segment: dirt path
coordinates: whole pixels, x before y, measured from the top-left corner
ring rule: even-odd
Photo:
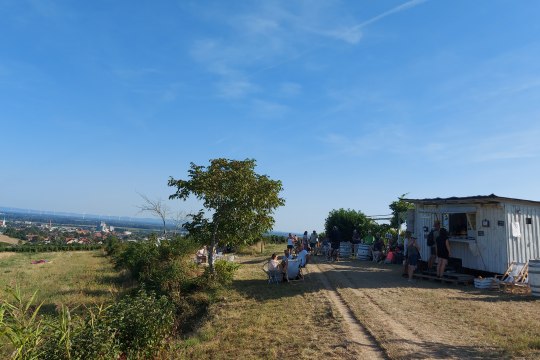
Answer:
[[[380,284],[371,281],[381,281],[381,275],[367,274],[365,268],[358,268],[358,264],[353,261],[347,261],[330,263],[317,259],[311,268],[328,290],[328,296],[342,315],[354,342],[360,344],[362,351],[366,352],[366,358],[433,359],[458,359],[468,355],[455,347],[449,346],[445,343],[444,334],[439,331],[437,324],[423,323],[421,330],[416,321],[406,318],[396,318],[395,311],[390,312],[388,303],[384,302],[385,296],[375,295],[374,291],[386,293],[388,298],[399,298],[395,293],[401,291],[390,283],[386,283],[386,289],[379,289]],[[391,280],[403,288],[405,280],[393,274]],[[373,355],[367,352],[374,351]],[[396,308],[401,305],[396,303]],[[468,353],[474,357],[474,353]]]
[[[326,295],[343,319],[351,344],[350,345],[354,347],[362,359],[383,359],[387,357],[383,350],[367,330],[363,327],[340,294],[333,288],[323,270],[321,272],[321,266],[316,265],[311,267],[311,271],[322,283],[326,291]]]

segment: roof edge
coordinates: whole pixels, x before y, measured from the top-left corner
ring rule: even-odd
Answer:
[[[483,204],[497,204],[503,202],[517,202],[540,206],[540,201],[513,198],[505,197],[501,197],[494,194],[488,195],[480,195],[464,197],[433,198],[417,199],[402,199],[405,201],[415,204],[431,205],[450,204],[466,204],[470,203]]]

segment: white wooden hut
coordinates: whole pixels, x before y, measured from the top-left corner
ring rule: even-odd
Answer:
[[[423,199],[404,199],[415,205],[415,209],[410,211],[407,216],[407,229],[417,235],[421,250],[422,259],[427,260],[429,256],[429,249],[427,245],[427,236],[437,218],[441,222],[441,226],[448,230],[450,237],[451,257],[461,259],[463,267],[497,273],[504,273],[512,261],[521,262],[526,262],[531,259],[540,259],[540,201],[534,201],[502,197],[493,194],[486,196],[479,196]]]

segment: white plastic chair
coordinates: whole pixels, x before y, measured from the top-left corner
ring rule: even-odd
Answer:
[[[265,262],[263,266],[263,270],[267,275],[269,284],[274,283],[280,283],[282,275],[279,269],[271,270],[269,270],[268,266],[269,262]]]

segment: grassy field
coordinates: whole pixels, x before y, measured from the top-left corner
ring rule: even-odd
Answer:
[[[258,359],[350,359],[365,358],[362,347],[351,339],[350,320],[344,317],[342,309],[346,309],[372,339],[385,358],[396,359],[427,358],[461,359],[516,358],[535,359],[540,357],[540,300],[528,296],[480,290],[471,286],[453,285],[424,281],[409,283],[401,277],[401,267],[354,260],[326,263],[319,258],[309,266],[305,280],[286,284],[268,284],[262,266],[272,252],[282,253],[283,245],[268,246],[261,255],[258,248],[246,251],[235,259],[242,264],[231,289],[221,291],[195,332],[182,339],[172,340],[162,357],[189,359],[224,359],[235,358]],[[0,253],[0,298],[6,298],[5,286],[19,285],[27,295],[38,289],[38,300],[44,301],[44,311],[53,313],[61,303],[75,306],[109,302],[129,286],[101,252],[62,252],[37,254],[21,253]],[[35,265],[30,262],[44,258],[50,262]]]
[[[81,252],[30,253],[0,253],[0,299],[7,298],[6,288],[19,286],[24,294],[30,295],[37,290],[37,302],[44,302],[42,311],[52,313],[62,303],[70,307],[83,306],[110,302],[118,294],[131,285],[125,282],[123,277],[114,269],[109,259],[100,251],[83,251]],[[32,265],[32,261],[42,259],[48,262]]]
[[[263,262],[275,248],[269,247],[263,256],[240,256],[239,261],[242,265],[236,278],[232,289],[223,293],[221,301],[211,307],[209,314],[197,332],[183,341],[177,342],[171,350],[172,357],[199,359],[311,359],[315,358],[334,359],[357,359],[345,350],[348,345],[340,322],[329,301],[320,290],[320,284],[314,281],[294,282],[290,284],[268,285],[262,267]]]
[[[515,295],[476,289],[472,286],[454,285],[423,281],[411,284],[401,277],[401,267],[397,265],[382,265],[354,260],[328,264],[318,259],[319,266],[309,265],[311,269],[305,281],[288,284],[268,285],[261,267],[271,252],[281,252],[281,246],[267,247],[262,256],[248,255],[238,258],[243,265],[238,274],[233,289],[223,294],[222,301],[212,306],[209,314],[197,332],[186,339],[176,343],[172,353],[181,358],[203,359],[252,358],[271,359],[346,358],[360,358],[359,352],[348,338],[343,319],[336,310],[336,304],[329,300],[328,291],[322,286],[319,276],[325,276],[351,312],[373,338],[387,358],[397,359],[416,358],[474,358],[478,359],[499,358],[540,358],[540,301],[527,295]]]

